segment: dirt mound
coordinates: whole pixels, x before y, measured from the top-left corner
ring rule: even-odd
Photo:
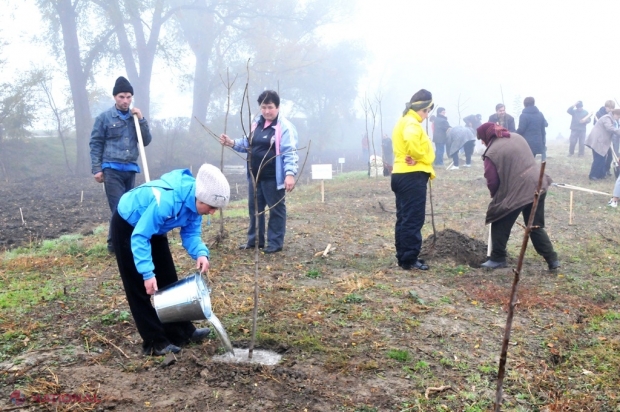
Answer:
[[[430,235],[424,240],[420,255],[420,257],[428,260],[439,259],[450,259],[459,264],[465,264],[471,267],[478,267],[486,260],[487,252],[487,244],[481,241],[472,238],[451,229],[447,229],[437,233],[437,239],[433,248],[434,235]]]

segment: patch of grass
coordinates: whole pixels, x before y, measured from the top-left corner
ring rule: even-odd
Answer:
[[[443,296],[440,298],[440,302],[446,304],[451,304],[452,302],[452,301],[449,297],[445,296]]]
[[[411,359],[411,354],[406,350],[392,349],[387,352],[387,354],[388,358],[396,360],[400,362],[409,362]]]
[[[309,270],[306,274],[306,276],[312,279],[315,279],[321,277],[321,273],[317,270],[315,269],[311,269],[313,270]]]
[[[303,334],[303,335],[293,338],[293,345],[298,347],[303,350],[306,350],[312,352],[325,352],[325,347],[321,341],[321,337],[314,334]]]
[[[358,180],[363,178],[366,179],[368,178],[367,173],[367,171],[354,171],[350,172],[347,172],[334,175],[333,178],[334,181],[345,181]]]
[[[108,326],[124,322],[129,321],[132,315],[127,311],[121,311],[115,310],[111,312],[100,316],[100,320],[102,324]]]
[[[497,372],[497,367],[493,365],[483,364],[485,365],[480,365],[478,368],[479,371],[485,374],[493,374]]]
[[[347,303],[357,304],[363,302],[364,299],[363,298],[361,295],[353,293],[349,294],[350,295],[345,296],[344,301]]]
[[[430,365],[427,362],[420,360],[413,366],[413,368],[415,371],[419,371],[426,370],[430,369]]]
[[[41,280],[40,274],[33,274],[35,275],[10,277],[4,282],[0,291],[0,309],[12,309],[16,308],[25,309],[42,301],[57,299],[63,294],[63,290],[55,280]]]

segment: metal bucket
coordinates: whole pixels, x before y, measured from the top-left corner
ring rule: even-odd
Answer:
[[[161,322],[166,323],[185,321],[191,321],[209,319],[212,315],[210,298],[209,293],[210,292],[200,274],[196,273],[178,281],[156,292],[153,296],[153,305]]]

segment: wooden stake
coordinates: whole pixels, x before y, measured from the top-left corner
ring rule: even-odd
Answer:
[[[573,215],[573,191],[570,191],[569,211],[569,225],[572,225]]]
[[[23,218],[22,208],[20,207],[19,209],[21,217],[22,223],[24,225],[25,225],[24,216]]]
[[[327,257],[329,251],[331,247],[331,243],[330,245],[329,243],[322,254],[323,257]]]
[[[83,203],[83,191],[82,189],[81,194],[80,203]]]
[[[321,180],[321,195],[322,203],[324,203],[324,180]]]
[[[492,252],[492,244],[491,225],[493,224],[489,224],[488,227],[489,230],[488,235],[488,240],[487,253],[487,257],[490,257]]]
[[[236,190],[237,194],[239,194],[238,185],[238,183],[236,183]]]

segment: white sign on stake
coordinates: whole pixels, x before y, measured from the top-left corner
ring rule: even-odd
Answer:
[[[339,158],[338,161],[338,163],[343,164],[345,163],[345,158]]]
[[[331,180],[332,178],[332,164],[317,164],[312,166],[312,180],[322,180],[326,179]]]
[[[332,180],[332,164],[318,164],[316,165],[312,165],[312,180],[321,180],[321,197],[323,203],[324,201],[324,180],[327,179]]]

